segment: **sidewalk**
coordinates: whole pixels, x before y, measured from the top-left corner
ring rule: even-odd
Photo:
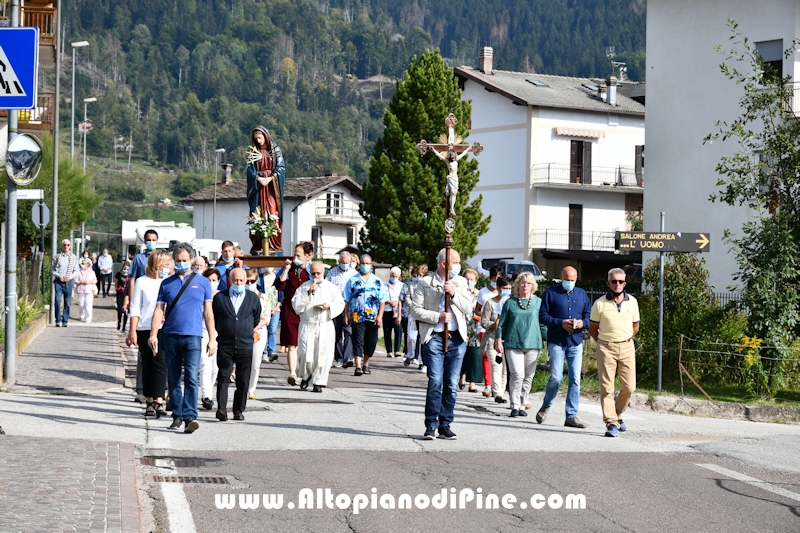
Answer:
[[[0,423],[7,434],[0,437],[0,493],[5,498],[0,520],[3,531],[75,531],[140,532],[140,508],[137,492],[134,446],[140,438],[145,423],[131,420],[132,391],[123,389],[125,375],[119,345],[120,335],[116,330],[116,313],[113,298],[95,298],[93,324],[85,324],[75,319],[80,315],[75,298],[69,328],[48,327],[17,360],[17,382],[0,396]]]

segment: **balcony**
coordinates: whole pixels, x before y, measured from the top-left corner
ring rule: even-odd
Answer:
[[[637,172],[636,167],[585,167],[581,165],[575,165],[555,163],[533,165],[533,181],[535,185],[566,187],[591,187],[592,189],[622,187],[629,193],[631,188],[641,189],[643,185],[643,176],[641,171]]]
[[[363,224],[364,220],[359,213],[359,208],[360,204],[340,198],[318,198],[315,205],[316,223],[327,223],[351,225],[358,224]]]
[[[614,252],[615,250],[615,232],[575,232],[564,230],[545,229],[531,231],[531,245],[533,249],[542,250]]]
[[[53,126],[55,107],[54,108],[55,96],[53,92],[45,92],[39,91],[37,98],[37,108],[30,110],[18,110],[18,125],[21,130],[52,130]],[[9,112],[4,110],[0,112],[0,117],[6,118]]]
[[[28,0],[25,6],[20,6],[20,26],[25,26],[29,27],[38,26],[40,34],[40,45],[44,45],[55,46],[56,18],[56,8],[54,2],[38,2],[35,0]],[[0,21],[8,21],[10,18],[10,0],[0,0]],[[7,25],[8,22],[0,23],[0,26]]]

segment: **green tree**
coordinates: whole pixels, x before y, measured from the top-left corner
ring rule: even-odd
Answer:
[[[725,52],[727,59],[721,66],[722,73],[743,88],[739,115],[732,122],[718,121],[719,132],[706,136],[706,142],[731,139],[738,143],[739,150],[722,158],[716,168],[723,177],[717,182],[721,190],[710,199],[733,205],[747,205],[756,215],[754,219],[745,223],[735,238],[730,230],[724,235],[732,247],[739,265],[738,279],[744,284],[744,304],[750,309],[749,326],[751,335],[760,337],[767,346],[788,346],[800,331],[800,186],[800,123],[797,119],[798,108],[791,85],[787,85],[791,76],[777,78],[766,71],[755,46],[738,32],[736,22],[729,19],[733,49]],[[768,393],[781,385],[772,380],[773,370],[779,370],[773,361],[769,361]],[[762,357],[785,357],[786,349],[761,350]],[[795,57],[796,40],[785,53],[785,58]]]
[[[471,105],[461,100],[461,91],[450,67],[446,66],[438,50],[414,58],[407,70],[404,81],[400,81],[384,116],[385,133],[376,141],[371,161],[368,181],[363,188],[364,202],[361,209],[366,222],[361,238],[362,246],[377,260],[405,266],[423,263],[434,263],[444,235],[446,165],[432,153],[421,157],[415,146],[422,139],[434,141],[446,130],[445,119],[452,112],[459,119],[455,131],[465,139],[468,134],[466,126],[470,121]],[[470,193],[478,181],[478,162],[470,155],[459,163],[460,187],[455,206],[457,224],[454,233],[454,247],[464,259],[475,255],[478,237],[488,231],[490,217],[484,218],[481,209],[482,195],[468,203]]]

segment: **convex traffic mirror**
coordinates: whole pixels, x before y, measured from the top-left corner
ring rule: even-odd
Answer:
[[[41,168],[42,162],[42,145],[38,138],[29,134],[18,134],[8,145],[5,168],[8,175],[16,184],[22,186],[30,184],[37,176]]]

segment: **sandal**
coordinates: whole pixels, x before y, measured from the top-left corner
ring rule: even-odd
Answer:
[[[155,406],[155,402],[146,402],[146,409],[144,415],[146,417],[152,417],[156,416]]]
[[[366,374],[371,374],[371,372],[368,366],[366,365],[365,364],[362,368],[362,370],[363,374],[368,375]]]
[[[165,408],[163,403],[154,402],[156,405],[156,414],[157,418],[159,418],[167,415],[167,412]]]

